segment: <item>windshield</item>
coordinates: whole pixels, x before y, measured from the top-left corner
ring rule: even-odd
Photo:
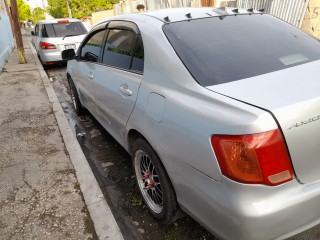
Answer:
[[[42,33],[42,37],[51,38],[59,37],[72,36],[83,35],[87,33],[87,31],[82,23],[83,22],[70,22],[66,23],[61,23],[47,24],[43,25]]]
[[[234,81],[259,75],[295,66],[320,59],[320,43],[315,39],[304,33],[298,29],[275,18],[267,15],[253,14],[249,15],[227,16],[223,18],[215,17],[170,23],[163,26],[163,30],[178,55],[198,83],[204,86],[210,86]]]

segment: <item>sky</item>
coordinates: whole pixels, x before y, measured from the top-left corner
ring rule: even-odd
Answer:
[[[37,7],[46,8],[48,5],[47,0],[24,0],[31,8],[32,9],[36,8]]]

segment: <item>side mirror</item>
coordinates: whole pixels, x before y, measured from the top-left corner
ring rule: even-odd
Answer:
[[[34,31],[33,31],[31,31],[31,35],[33,35],[34,37],[35,33]]]
[[[62,51],[61,55],[63,60],[71,60],[75,59],[76,54],[75,53],[74,49],[68,49],[63,51]]]

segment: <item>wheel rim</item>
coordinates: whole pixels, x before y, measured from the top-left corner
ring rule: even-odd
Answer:
[[[145,200],[147,205],[156,213],[161,213],[163,206],[163,197],[161,187],[160,180],[157,173],[155,168],[151,160],[147,154],[141,150],[136,151],[134,160],[135,166],[135,171],[138,184],[140,190]]]

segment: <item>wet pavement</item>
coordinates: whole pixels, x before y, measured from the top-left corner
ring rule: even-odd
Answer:
[[[80,117],[76,115],[69,94],[69,90],[66,77],[66,66],[61,65],[48,69],[47,72],[52,85],[71,126],[78,140],[87,159],[115,217],[125,239],[152,239],[156,240],[187,239],[197,239],[202,240],[219,239],[212,235],[190,217],[185,217],[167,226],[157,223],[149,214],[137,189],[131,164],[131,158],[127,153],[99,123],[94,118],[90,113]]]

